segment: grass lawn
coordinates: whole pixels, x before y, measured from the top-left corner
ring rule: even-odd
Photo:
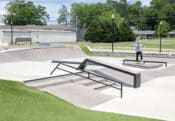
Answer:
[[[146,118],[129,116],[117,114],[101,112],[87,110],[79,108],[64,101],[47,93],[32,89],[23,85],[23,84],[16,82],[0,80],[0,121],[152,121],[155,119],[150,119]]]
[[[110,43],[99,43],[83,42],[79,42],[75,43],[64,43],[70,45],[87,46],[91,47],[92,49],[96,49],[111,50],[111,48],[112,44]],[[160,46],[160,41],[158,37],[157,39],[149,40],[138,40],[138,42],[142,43],[144,45],[143,50],[150,51],[158,51]],[[175,38],[162,38],[162,49],[166,52],[172,51],[175,52]],[[114,45],[114,49],[117,50],[117,49],[122,50],[134,50],[134,47],[136,42],[115,42]]]

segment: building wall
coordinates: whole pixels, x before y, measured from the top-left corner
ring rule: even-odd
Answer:
[[[172,38],[175,38],[175,34],[169,34],[168,36]]]
[[[155,37],[155,35],[152,35],[149,34],[145,35],[135,35],[141,39],[154,39]]]
[[[4,25],[4,20],[3,22],[4,17],[2,13],[0,13],[0,25]]]
[[[76,42],[76,33],[74,32],[68,31],[70,32],[66,31],[13,31],[13,40],[15,43],[15,39],[18,38],[32,38],[32,42],[44,42],[42,43],[46,42],[50,43],[51,42]],[[2,35],[2,37],[0,34],[0,41],[9,42],[10,44],[11,38],[11,32],[10,30],[6,31],[8,30],[5,31],[1,31]]]
[[[3,41],[3,31],[0,31],[0,41]]]
[[[53,42],[76,42],[76,34],[75,32],[59,31],[35,31],[31,33],[32,41],[33,42],[50,42],[48,43]]]
[[[25,37],[23,38],[27,37],[31,37],[31,33],[28,31],[24,32],[18,31],[13,31],[13,40],[15,43],[15,39],[19,37],[22,37],[20,38]],[[11,38],[11,31],[2,31],[3,36],[2,39],[3,42],[9,42],[10,44]]]

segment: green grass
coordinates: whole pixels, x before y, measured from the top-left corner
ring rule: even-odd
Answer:
[[[94,49],[111,50],[112,44],[110,43],[99,43],[83,42],[79,42],[75,43],[64,43],[70,45],[87,46],[92,47],[90,48]],[[158,37],[157,39],[149,40],[136,40],[139,42],[143,44],[144,45],[143,50],[151,51],[155,50],[155,51],[159,50],[160,45],[160,41]],[[171,50],[175,51],[175,38],[162,38],[162,49],[167,52]],[[115,42],[114,45],[114,49],[117,50],[117,49],[122,50],[133,50],[136,42]]]
[[[111,54],[107,55],[97,55],[93,53],[89,50],[87,46],[80,46],[81,50],[87,55],[89,56],[102,57],[116,57],[114,58],[118,57],[117,58],[125,57],[126,56],[119,55],[115,55]]]
[[[158,39],[154,39],[156,40],[146,40],[148,41],[144,40],[140,41],[146,48],[159,48],[160,46],[160,40]],[[174,40],[170,38],[169,39],[167,38],[164,39],[163,37],[162,42],[162,47],[165,49],[175,49],[175,40]]]
[[[0,80],[0,121],[153,121],[154,119],[143,118],[117,114],[101,112],[87,110],[79,108],[64,101],[47,93],[32,89],[23,85],[23,84],[16,82]]]
[[[87,47],[88,46],[80,46],[82,50],[86,55],[91,56],[96,56],[90,51],[89,50]]]

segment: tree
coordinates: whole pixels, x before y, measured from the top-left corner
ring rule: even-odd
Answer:
[[[141,15],[142,9],[141,5],[142,7],[142,3],[139,1],[137,1],[137,2],[133,4],[128,7],[128,14],[129,12],[128,17],[130,21],[129,22],[130,27],[131,26],[135,26],[137,29],[141,28],[140,24],[142,21],[141,22],[142,18],[141,20],[142,16],[142,13]]]
[[[95,42],[112,42],[112,25],[111,18],[112,12],[106,12],[104,13],[96,18],[97,19],[92,20],[90,25],[88,27],[85,35],[85,39],[88,41]],[[115,42],[128,41],[135,41],[135,37],[133,32],[131,30],[127,23],[121,19],[120,15],[116,14],[115,15],[114,27],[115,28],[114,35],[114,40]]]
[[[171,29],[175,29],[175,3],[173,4],[174,3],[170,4],[166,4],[162,9],[163,15],[163,19],[170,25]]]
[[[6,24],[10,24],[13,23],[15,25],[26,25],[30,24],[39,25],[43,25],[47,24],[47,19],[49,19],[49,16],[46,11],[46,8],[40,5],[35,6],[33,3],[34,2],[28,1],[30,2],[25,2],[25,0],[15,0],[10,2],[6,5],[7,13],[8,11],[7,15],[3,16],[5,17],[4,23]]]
[[[75,25],[76,21],[76,18],[78,18],[78,27],[82,29],[83,28],[87,29],[86,28],[88,27],[92,20],[93,20],[98,16],[104,13],[105,12],[112,11],[113,8],[110,5],[101,3],[94,4],[80,3],[73,3],[71,9],[71,15],[72,21]]]
[[[160,33],[162,37],[167,37],[168,35],[169,29],[170,31],[170,26],[167,22],[163,21],[161,26],[160,27],[160,23],[158,28],[157,31],[157,35],[160,36]]]
[[[129,42],[137,40],[136,39],[135,35],[131,30],[129,26],[126,22],[122,21],[120,25],[118,34],[119,36],[118,37],[118,41],[121,42]]]
[[[134,26],[138,28],[138,29],[147,30],[156,30],[158,27],[161,20],[165,21],[170,25],[171,29],[175,29],[175,0],[151,0],[150,2],[150,6],[142,6],[142,2],[137,0],[135,3],[131,4],[127,2],[129,0],[107,0],[107,3],[105,4],[109,4],[117,13],[121,15],[121,17],[125,19],[128,22],[129,26]]]
[[[57,20],[58,24],[63,24],[67,25],[68,21],[69,14],[66,6],[64,5],[62,5],[62,7],[59,11],[59,18]]]
[[[128,20],[128,16],[129,12],[128,14],[129,2],[128,4],[127,0],[107,0],[107,4],[111,5],[116,12],[117,13],[123,18],[126,18],[124,19]]]
[[[97,42],[103,42],[104,40],[103,36],[104,37],[105,36],[105,32],[104,31],[103,33],[104,29],[101,23],[99,23],[99,20],[98,22],[97,18],[94,20],[93,21],[89,26],[87,30],[85,35],[85,39],[86,41]],[[108,41],[107,39],[106,41]]]
[[[155,30],[157,29],[161,20],[165,21],[170,25],[171,29],[175,28],[175,1],[173,0],[151,0],[151,3],[149,7],[145,7],[144,9],[144,13],[143,14],[145,17],[145,21],[144,21],[146,26],[145,27],[146,29],[150,29]]]

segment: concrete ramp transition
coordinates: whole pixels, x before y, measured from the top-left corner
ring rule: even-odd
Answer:
[[[0,52],[0,63],[12,62],[23,61],[47,61],[61,59],[79,58],[86,57],[86,55],[82,52],[80,48],[76,46],[52,46],[46,47],[38,46],[40,47],[35,47],[22,49],[10,51]]]

